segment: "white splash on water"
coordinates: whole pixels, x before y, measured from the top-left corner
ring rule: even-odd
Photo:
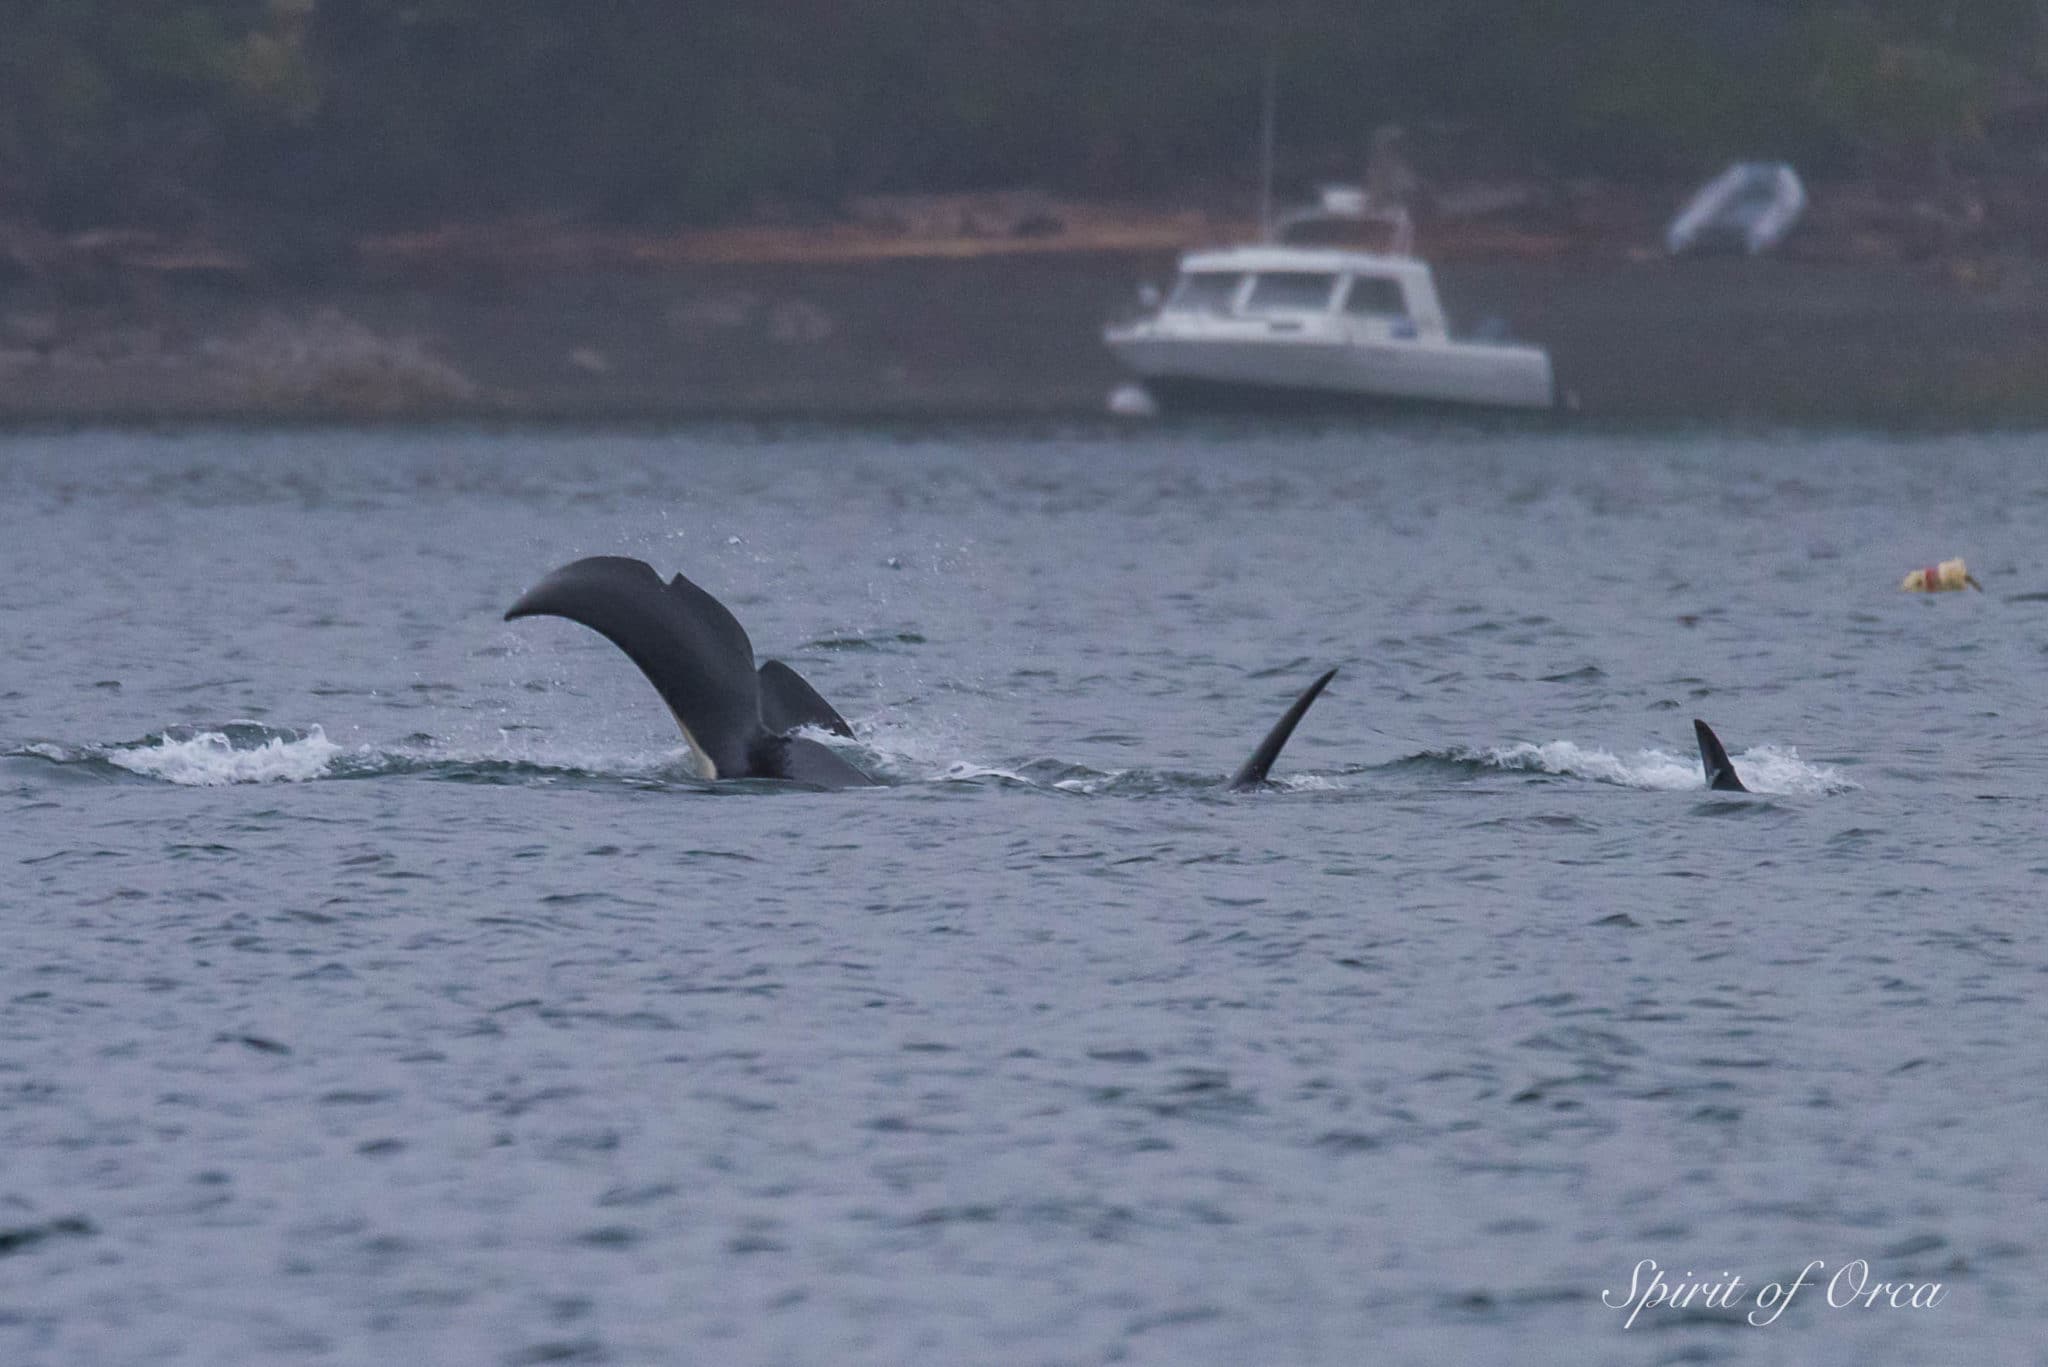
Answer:
[[[166,734],[138,746],[107,748],[105,759],[132,772],[180,785],[203,786],[272,782],[304,782],[324,776],[344,749],[329,740],[317,724],[301,736],[270,734],[260,744],[240,746],[225,731],[202,731],[183,736]]]
[[[990,778],[1030,782],[1026,777],[1004,767],[982,763],[965,757],[969,749],[957,725],[946,725],[924,718],[912,721],[889,715],[853,720],[855,736],[852,740],[812,727],[802,728],[799,733],[833,748],[854,765],[883,779],[904,782],[966,782]]]
[[[1032,783],[1028,776],[1004,767],[980,764],[964,760],[956,760],[942,768],[922,776],[926,781],[949,782],[970,782],[987,779],[992,779],[1027,784]]]
[[[631,779],[698,780],[703,776],[694,752],[686,742],[652,750],[605,748],[500,729],[495,742],[429,740],[364,752],[365,758],[382,761],[394,769],[409,769],[424,765],[448,767],[514,765],[545,771]]]
[[[1291,772],[1270,777],[1267,782],[1285,792],[1347,792],[1351,787],[1336,777],[1312,772]]]
[[[1707,781],[1697,754],[1679,756],[1648,748],[1628,757],[1562,740],[1540,745],[1526,742],[1475,752],[1476,759],[1502,769],[1536,771],[1589,779],[1632,788],[1666,791],[1703,790]],[[1765,744],[1731,757],[1740,778],[1750,791],[1763,794],[1812,796],[1838,792],[1858,786],[1831,767],[1802,761],[1795,748]]]

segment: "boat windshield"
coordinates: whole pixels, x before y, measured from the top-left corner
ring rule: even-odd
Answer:
[[[1246,303],[1246,310],[1252,312],[1322,312],[1328,308],[1336,277],[1332,274],[1317,272],[1262,272],[1257,277]]]
[[[1207,271],[1182,274],[1165,307],[1170,310],[1201,313],[1228,313],[1244,278],[1241,273]]]
[[[1345,312],[1352,315],[1406,318],[1407,314],[1404,296],[1399,283],[1395,280],[1382,277],[1358,276],[1353,279],[1343,305]]]

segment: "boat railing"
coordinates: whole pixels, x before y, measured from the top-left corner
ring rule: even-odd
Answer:
[[[1353,186],[1324,186],[1316,205],[1282,215],[1274,226],[1273,239],[1276,243],[1302,245],[1350,245],[1337,230],[1375,229],[1384,235],[1384,245],[1377,249],[1385,254],[1405,257],[1413,255],[1414,231],[1412,218],[1404,206],[1375,204],[1367,190]]]

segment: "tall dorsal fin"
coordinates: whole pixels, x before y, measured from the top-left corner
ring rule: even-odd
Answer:
[[[1720,740],[1705,721],[1694,719],[1696,735],[1709,790],[1748,791],[1737,775]]]
[[[1338,671],[1333,668],[1316,679],[1304,690],[1229,781],[1227,787],[1234,792],[1251,789],[1266,781],[1268,772],[1308,708]]]

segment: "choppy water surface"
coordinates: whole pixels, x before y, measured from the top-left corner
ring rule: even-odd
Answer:
[[[1661,437],[1411,429],[857,432],[714,429],[672,435],[491,432],[8,436],[0,457],[0,1362],[35,1363],[1243,1363],[2048,1362],[2048,1069],[2043,1066],[2048,478],[2039,438]],[[654,693],[611,646],[568,622],[499,617],[549,567],[600,551],[687,571],[847,712],[883,789],[828,793],[700,782]],[[1217,789],[1302,683],[1342,666],[1261,794]],[[1743,1277],[1737,1308],[1614,1310],[1644,1258],[1696,1278]],[[1830,1308],[1825,1279],[1856,1258],[1879,1280],[1945,1288],[1934,1308]],[[1714,721],[1756,795],[1704,793],[1689,724]],[[1988,591],[1930,600],[1896,592],[1905,569],[1964,553]],[[1768,1328],[1742,1323],[1756,1288],[1828,1264]]]

